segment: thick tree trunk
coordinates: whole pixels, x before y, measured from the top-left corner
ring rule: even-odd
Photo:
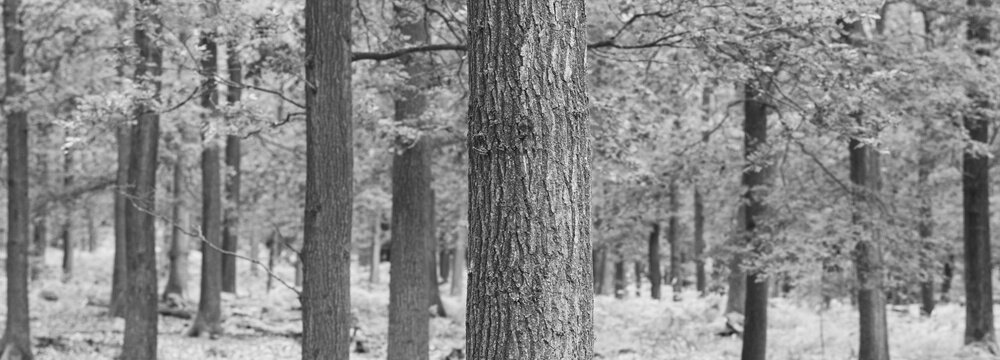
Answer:
[[[6,246],[7,256],[5,268],[7,278],[6,299],[6,320],[3,336],[0,340],[0,353],[11,359],[32,359],[29,317],[28,284],[28,262],[30,213],[29,192],[29,153],[28,114],[25,107],[13,106],[6,109],[7,133],[7,190],[7,210],[9,235]],[[23,23],[20,14],[21,0],[3,0],[3,23],[5,38],[5,57],[6,101],[16,101],[25,93],[25,68]]]
[[[225,221],[222,239],[222,249],[231,253],[238,253],[238,239],[240,216],[241,170],[241,137],[237,135],[227,135],[226,140],[225,156],[226,172],[226,194]],[[237,84],[243,83],[242,68],[235,47],[236,43],[229,43],[228,48],[227,64],[229,80],[234,84],[228,87],[227,100],[229,104],[237,104],[241,99],[241,88]],[[236,267],[236,257],[229,254],[223,254],[222,261],[222,292],[236,293],[237,274]]]
[[[964,339],[966,344],[977,343],[984,343],[995,353],[997,349],[994,325],[993,309],[991,248],[990,244],[989,173],[989,157],[984,155],[968,151],[963,156],[963,183],[965,272],[966,305],[966,326]],[[982,143],[984,149],[989,139],[989,120],[985,113],[989,106],[984,94],[971,93],[977,108],[964,116],[964,127],[969,132],[970,141]],[[990,19],[982,14],[987,9],[981,9],[970,21],[967,32],[968,39],[980,48],[975,54],[984,58],[990,57],[988,44],[992,41]],[[992,0],[968,0],[967,4],[971,7],[992,8]]]
[[[171,237],[169,255],[170,268],[167,282],[162,297],[165,301],[172,295],[184,299],[187,293],[187,285],[189,277],[188,266],[188,259],[190,243],[188,236],[185,232],[192,231],[188,209],[187,193],[185,187],[187,158],[182,146],[178,146],[176,158],[173,168],[172,209],[172,218]],[[191,132],[182,124],[179,130],[181,134],[181,144],[187,143]]]
[[[670,270],[669,281],[672,286],[673,301],[679,301],[683,289],[682,278],[682,260],[679,234],[679,218],[678,214],[680,210],[678,187],[676,180],[671,180],[669,187],[669,211],[670,211],[667,237],[670,250]]]
[[[704,238],[704,207],[701,190],[696,187],[694,198],[694,252],[696,268],[696,289],[703,297],[707,292],[707,278],[704,259],[706,246]]]
[[[132,150],[128,170],[128,187],[126,214],[127,221],[126,264],[127,283],[124,340],[121,358],[132,360],[155,360],[157,356],[157,332],[158,316],[157,309],[156,236],[154,216],[158,143],[160,132],[158,111],[147,104],[140,103],[136,110],[137,124],[134,128],[131,137]],[[158,38],[160,23],[157,12],[147,10],[158,5],[158,0],[139,0],[139,6],[136,11],[136,23],[143,24],[135,29],[135,43],[139,51],[139,59],[135,67],[135,82],[147,85],[154,89],[154,98],[158,100],[160,87],[159,78],[162,73],[162,54],[154,39]]]
[[[661,299],[662,293],[662,280],[660,260],[660,239],[661,228],[660,223],[654,222],[652,225],[652,229],[648,241],[648,266],[650,285],[651,287],[650,292],[652,299]]]
[[[120,124],[116,129],[117,162],[116,179],[116,185],[114,193],[114,242],[115,248],[113,260],[112,283],[111,299],[109,309],[110,315],[117,317],[124,317],[126,301],[125,295],[127,286],[126,268],[127,210],[129,203],[127,198],[128,186],[129,163],[131,156],[131,140],[132,126],[127,124]]]
[[[554,0],[546,7],[533,0],[502,1],[489,0],[469,2],[469,34],[470,114],[468,146],[470,150],[469,199],[470,269],[466,343],[470,359],[591,359],[593,355],[593,298],[591,256],[590,147],[584,60],[586,47],[585,5],[582,0]]]
[[[870,146],[864,146],[857,140],[851,139],[849,143],[851,172],[851,180],[857,186],[855,198],[853,221],[863,229],[855,249],[855,262],[858,279],[858,304],[860,324],[859,360],[889,360],[884,285],[885,271],[880,246],[881,238],[877,217],[877,210],[873,208],[876,204],[881,188],[880,162],[878,152]]]
[[[304,237],[302,253],[304,283],[302,295],[303,318],[302,360],[347,360],[350,352],[348,328],[350,321],[350,254],[352,219],[353,153],[350,47],[352,1],[305,0],[306,140],[307,147],[306,174],[306,202],[304,218]]]
[[[767,160],[755,160],[767,147],[767,122],[766,105],[761,98],[763,94],[755,83],[744,84],[744,156],[748,169],[743,172],[742,181],[745,191],[743,195],[745,204],[742,234],[753,250],[764,251],[765,247],[761,244],[763,233],[768,230],[759,224],[765,222],[769,212],[765,199],[771,180],[771,167]],[[766,360],[767,328],[768,285],[766,275],[757,269],[747,273],[746,286],[744,336],[741,360]]]
[[[455,250],[453,258],[454,263],[452,267],[452,272],[451,289],[450,294],[454,297],[459,297],[465,294],[466,287],[465,282],[467,269],[465,265],[466,255],[467,229],[466,225],[460,225],[458,229],[459,233],[455,246]],[[464,211],[459,213],[465,213]]]
[[[376,284],[380,282],[380,257],[382,244],[381,243],[382,232],[381,229],[381,212],[376,211],[376,213],[372,218],[372,230],[373,232],[371,242],[371,253],[369,254],[371,267],[369,275],[369,283]]]
[[[614,265],[614,281],[615,297],[619,299],[625,298],[626,294],[626,290],[627,282],[625,272],[625,261],[619,258]]]
[[[392,205],[390,291],[388,345],[388,360],[428,360],[429,342],[429,320],[428,307],[436,291],[436,273],[433,260],[434,250],[430,247],[433,239],[433,203],[430,145],[427,141],[399,138],[396,145],[400,149],[393,158],[392,169]],[[422,92],[424,81],[417,81],[427,69],[423,58],[415,56],[404,56],[400,61],[409,78],[395,102],[395,121],[404,124],[414,124],[425,111],[426,99]],[[425,43],[428,38],[424,17],[404,7],[394,6],[398,29],[414,43]],[[433,290],[429,282],[435,284]]]
[[[187,332],[188,336],[197,337],[207,333],[211,338],[220,335],[222,331],[221,325],[222,255],[220,251],[222,240],[222,187],[219,140],[212,135],[203,132],[203,149],[201,155],[202,189],[202,221],[201,234],[202,264],[198,312],[193,323]],[[204,33],[201,39],[201,45],[204,49],[201,67],[206,75],[204,82],[206,90],[202,94],[202,105],[210,114],[205,117],[213,117],[218,98],[215,79],[218,50],[213,33]]]
[[[64,223],[63,224],[61,237],[63,250],[63,259],[62,264],[63,276],[63,280],[66,281],[72,278],[74,266],[74,253],[75,247],[73,230],[75,217],[74,211],[76,206],[72,199],[66,202]],[[63,180],[63,188],[69,190],[73,185],[73,177],[72,173],[73,165],[73,153],[68,151],[64,153]]]

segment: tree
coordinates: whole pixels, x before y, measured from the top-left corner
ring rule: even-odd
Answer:
[[[878,193],[881,189],[881,178],[878,152],[870,146],[865,146],[854,137],[849,141],[850,159],[850,173],[852,182],[859,188],[855,190],[853,222],[862,228],[855,250],[855,258],[858,280],[858,304],[860,324],[859,360],[889,360],[885,300],[883,292],[885,272],[879,243],[880,237],[876,223],[878,215],[872,206],[877,206]]]
[[[350,49],[352,1],[307,0],[305,4],[306,138],[306,180],[303,249],[302,253],[304,284],[301,298],[303,307],[303,360],[346,360],[349,355],[348,327],[350,316],[350,254],[352,211],[353,156]]]
[[[992,268],[990,239],[989,178],[989,158],[980,149],[986,149],[986,144],[989,140],[989,119],[986,114],[989,110],[989,101],[983,95],[971,91],[970,95],[974,103],[973,108],[964,114],[963,124],[971,143],[963,154],[962,167],[962,183],[964,214],[964,249],[965,253],[966,325],[964,338],[965,344],[984,343],[992,352],[997,352],[993,314]],[[983,9],[979,12],[974,11],[967,29],[967,37],[975,46],[975,55],[982,58],[990,58],[990,44],[992,40],[990,18],[984,15],[987,10]],[[992,0],[968,0],[967,5],[973,8],[992,8]]]
[[[426,252],[428,266],[427,270],[428,304],[434,311],[434,315],[440,317],[446,317],[447,313],[441,299],[437,273],[438,268],[435,257],[438,248],[437,239],[435,235],[437,227],[436,206],[436,199],[434,191],[431,189],[429,207],[424,213],[427,217],[426,241],[425,245],[427,248]]]
[[[469,2],[469,67],[470,81],[469,128],[469,212],[470,264],[466,345],[470,359],[589,359],[593,357],[593,302],[591,264],[590,144],[584,60],[586,47],[583,0],[557,0],[548,7],[536,7],[534,0],[504,1],[491,0]]]
[[[49,246],[48,231],[48,227],[50,211],[48,207],[42,207],[37,213],[33,214],[32,220],[32,228],[30,252],[30,279],[37,280],[46,267],[45,259],[47,250]],[[50,155],[48,151],[39,151],[37,155],[37,166],[39,175],[38,182],[44,187],[51,186],[49,166]],[[53,125],[50,123],[46,122],[38,125],[38,139],[43,140],[48,139]]]
[[[458,228],[458,235],[456,240],[453,258],[454,262],[451,273],[452,274],[450,295],[456,297],[465,295],[465,279],[467,270],[465,264],[466,257],[467,225],[461,223]],[[459,213],[466,213],[464,210]]]
[[[198,313],[187,334],[195,337],[208,333],[212,338],[222,333],[221,322],[222,259],[220,250],[222,233],[222,205],[221,192],[222,184],[220,172],[220,148],[216,136],[207,130],[202,134],[204,145],[201,155],[202,187],[202,253],[202,267]],[[208,113],[206,120],[213,116],[218,99],[218,93],[215,79],[218,50],[214,33],[204,33],[201,37],[201,45],[204,49],[201,67],[205,77],[204,84],[206,90],[202,92],[201,103]]]
[[[369,283],[376,284],[380,282],[380,273],[381,251],[382,224],[381,213],[380,211],[376,210],[374,216],[372,216],[372,227],[371,250],[370,256],[371,266],[369,277]]]
[[[187,283],[189,278],[188,265],[188,258],[190,245],[187,232],[191,232],[190,216],[185,185],[186,179],[187,156],[184,151],[183,144],[188,143],[191,137],[190,132],[185,124],[180,124],[178,128],[179,140],[175,142],[176,157],[173,166],[172,207],[170,245],[168,256],[170,263],[167,282],[161,299],[168,300],[172,295],[183,299],[187,293]]]
[[[120,317],[125,317],[127,280],[126,273],[127,269],[126,260],[127,216],[128,200],[127,196],[128,188],[129,165],[131,157],[131,135],[133,130],[130,122],[122,121],[114,126],[116,152],[117,156],[116,179],[113,197],[114,242],[115,246],[112,274],[112,286],[109,312],[111,316]],[[131,1],[117,1],[115,11],[115,23],[120,32],[131,5]],[[125,78],[124,64],[120,63],[116,67],[117,75],[121,78]]]
[[[683,287],[682,281],[682,261],[679,234],[679,214],[680,209],[678,187],[676,179],[671,179],[669,187],[669,218],[667,234],[668,242],[670,249],[670,274],[669,281],[672,286],[672,292],[674,301],[679,301]]]
[[[25,91],[25,56],[24,25],[20,15],[21,7],[21,0],[5,0],[3,4],[3,14],[6,93],[4,98],[7,126],[8,205],[7,210],[9,233],[6,246],[7,256],[5,268],[7,278],[6,301],[6,321],[3,336],[0,340],[0,357],[14,359],[32,360],[29,315],[28,286],[28,258],[30,213],[29,192],[29,176],[28,115],[27,108],[21,105]]]
[[[652,299],[661,299],[662,280],[660,264],[660,237],[661,227],[659,222],[653,222],[648,241],[648,265],[649,279],[651,288],[650,293]]]
[[[238,238],[240,218],[241,162],[241,137],[237,135],[227,135],[225,153],[226,177],[225,189],[227,202],[224,218],[225,220],[222,238],[222,249],[227,252],[235,254],[238,250]],[[243,82],[242,68],[235,42],[230,42],[228,46],[227,59],[227,67],[230,84],[228,88],[227,101],[230,105],[238,103],[242,96],[242,88],[237,85]],[[222,254],[222,292],[236,293],[236,257],[230,254]]]
[[[428,359],[429,343],[429,320],[427,308],[431,293],[428,283],[432,278],[436,288],[436,276],[428,276],[428,272],[436,272],[428,258],[433,255],[430,245],[434,231],[433,226],[433,195],[431,187],[432,178],[430,156],[431,146],[426,138],[409,139],[401,136],[396,141],[397,150],[392,160],[392,208],[389,327],[388,338],[388,360]],[[409,77],[395,103],[395,121],[412,126],[417,124],[426,107],[426,97],[422,94],[424,83],[421,78],[428,68],[423,58],[411,54],[400,58],[404,71]],[[424,43],[429,38],[424,17],[407,8],[394,6],[398,30],[415,43]]]
[[[747,276],[742,266],[742,254],[739,252],[734,252],[728,260],[728,265],[729,275],[727,281],[727,291],[726,314],[732,313],[745,314]],[[729,246],[738,246],[742,245],[746,219],[746,207],[740,204],[736,216],[736,226],[729,240]]]
[[[619,253],[619,259],[616,260],[614,264],[614,294],[616,298],[621,299],[626,296],[626,288],[627,284],[625,268],[625,262]]]
[[[707,277],[705,269],[704,253],[705,251],[704,228],[704,207],[702,194],[700,189],[696,185],[694,193],[694,252],[696,268],[696,288],[700,295],[705,295],[707,290]]]
[[[73,232],[75,207],[73,199],[66,200],[65,216],[61,235],[63,250],[63,260],[62,267],[64,280],[68,280],[72,277],[74,265],[74,248],[75,248]],[[70,150],[66,150],[64,154],[63,181],[63,185],[66,190],[72,189],[73,183],[73,155]]]
[[[766,218],[769,209],[765,201],[766,192],[771,180],[771,167],[766,161],[758,159],[767,148],[767,105],[762,98],[764,94],[759,83],[747,82],[744,89],[744,135],[745,157],[748,169],[743,172],[742,183],[746,189],[743,195],[746,204],[743,234],[747,237],[747,246],[756,247],[757,252],[762,252]],[[766,360],[768,285],[766,275],[763,271],[756,269],[748,272],[746,277],[745,322],[745,329],[741,360]]]
[[[136,26],[134,39],[139,55],[135,68],[135,81],[152,92],[152,99],[140,99],[135,109],[136,124],[132,130],[126,202],[126,271],[127,275],[124,341],[121,358],[128,360],[155,360],[157,355],[157,291],[155,219],[153,212],[155,207],[156,172],[158,161],[159,124],[160,116],[158,110],[154,105],[159,99],[161,84],[159,78],[162,73],[162,53],[156,42],[160,32],[160,20],[155,9],[159,0],[139,0],[136,9]]]

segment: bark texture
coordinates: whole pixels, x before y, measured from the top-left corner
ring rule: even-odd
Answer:
[[[765,224],[769,210],[764,200],[771,180],[771,167],[767,160],[758,160],[761,153],[767,150],[767,105],[763,102],[762,93],[755,83],[747,83],[744,88],[744,140],[745,160],[749,168],[743,172],[742,183],[746,190],[743,195],[745,207],[742,232],[752,251],[762,253],[766,251]],[[746,278],[746,287],[744,335],[741,360],[766,360],[767,331],[768,281],[761,271],[749,271]]]
[[[304,214],[303,267],[304,286],[301,298],[303,307],[303,331],[302,354],[304,360],[348,360],[349,354],[350,294],[350,263],[353,167],[353,142],[352,127],[350,46],[352,1],[306,0],[305,7],[306,135],[307,151],[306,168],[306,201]]]
[[[584,61],[586,42],[583,0],[557,0],[546,3],[528,0],[509,1],[487,0],[469,2],[470,117],[468,142],[470,158],[469,244],[470,264],[466,344],[470,359],[591,359],[593,355],[593,301],[590,202],[590,146]]]
[[[147,103],[141,103],[136,110],[137,123],[132,132],[131,139],[132,148],[128,171],[126,222],[127,241],[126,246],[126,269],[127,279],[124,341],[121,358],[125,360],[155,360],[157,356],[157,291],[155,219],[155,193],[158,145],[160,133],[159,114]],[[136,11],[136,22],[143,26],[137,26],[134,35],[136,45],[139,50],[138,62],[135,67],[135,81],[154,90],[154,98],[158,99],[161,85],[158,79],[162,73],[162,54],[154,39],[159,37],[160,21],[155,11],[148,11],[158,5],[158,0],[139,0],[139,6]]]
[[[662,280],[660,260],[660,246],[661,228],[660,223],[654,222],[652,225],[652,229],[648,241],[648,267],[651,290],[650,289],[651,298],[656,299],[661,299],[662,293]]]
[[[984,343],[996,353],[996,346],[992,290],[992,269],[990,239],[989,178],[989,158],[984,154],[968,151],[963,154],[963,183],[965,273],[966,305],[966,325],[964,338],[965,344]],[[985,150],[989,137],[989,125],[990,121],[984,113],[989,106],[983,94],[971,94],[977,108],[966,114],[964,118],[964,126],[972,142],[980,142]],[[990,19],[983,15],[984,9],[980,14],[972,17],[967,30],[967,39],[981,47],[975,54],[982,57],[990,57],[989,48],[992,39]],[[967,4],[971,7],[992,8],[992,0],[968,0]]]
[[[226,175],[225,191],[226,195],[225,220],[222,238],[222,249],[231,253],[237,253],[239,248],[240,199],[241,187],[241,137],[237,135],[227,135],[225,153]],[[227,65],[228,77],[232,84],[228,86],[227,99],[228,104],[237,104],[241,99],[242,93],[240,85],[243,81],[242,70],[235,43],[230,43],[228,47]],[[237,279],[236,262],[237,258],[229,254],[222,254],[222,291],[236,294]]]
[[[201,234],[202,264],[198,310],[196,317],[186,335],[196,337],[205,334],[214,337],[222,333],[221,322],[222,257],[220,250],[222,239],[222,188],[220,156],[220,147],[216,138],[212,134],[202,133],[204,145],[201,155],[202,189],[202,219]],[[205,74],[204,86],[207,90],[202,93],[201,104],[208,113],[205,118],[213,116],[218,100],[218,92],[216,88],[215,74],[218,49],[212,33],[204,33],[201,39],[201,45],[204,50],[201,67]]]
[[[859,360],[889,360],[884,285],[885,272],[880,243],[880,231],[876,222],[879,216],[877,208],[878,193],[881,189],[881,176],[878,152],[870,146],[864,146],[857,140],[851,139],[849,143],[850,149],[851,180],[856,187],[853,222],[862,228],[855,250],[855,263],[858,279],[858,303],[860,326]]]
[[[6,280],[6,319],[3,336],[0,340],[0,353],[12,359],[27,360],[32,359],[29,319],[28,274],[29,227],[30,219],[29,186],[29,173],[28,114],[25,106],[17,106],[25,92],[25,69],[23,21],[20,16],[21,0],[3,0],[3,15],[6,92],[4,97],[7,128],[7,210],[9,234],[6,245],[7,259],[5,263]]]

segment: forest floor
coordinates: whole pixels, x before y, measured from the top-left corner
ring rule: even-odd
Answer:
[[[596,358],[625,360],[688,359],[738,359],[741,347],[740,338],[716,336],[725,327],[721,311],[725,299],[717,295],[700,298],[693,294],[684,294],[682,301],[655,301],[644,298],[616,299],[600,295],[595,302]],[[37,359],[110,359],[120,351],[124,325],[122,320],[108,317],[106,304],[109,296],[112,249],[101,249],[94,253],[79,253],[76,272],[70,280],[63,282],[59,268],[62,253],[51,249],[47,255],[48,271],[32,285],[30,295],[33,344]],[[246,262],[240,264],[239,294],[223,296],[224,336],[217,339],[185,337],[184,333],[191,320],[161,316],[159,326],[160,359],[299,359],[300,351],[297,334],[301,328],[301,314],[295,293],[276,282],[273,291],[265,292],[266,274],[253,276]],[[786,360],[847,360],[857,358],[857,314],[851,307],[837,305],[822,313],[808,306],[783,299],[773,299],[770,313],[768,358]],[[958,305],[946,304],[938,307],[930,318],[921,317],[915,306],[889,310],[890,344],[892,357],[897,360],[940,359],[992,359],[981,350],[961,346],[965,311]],[[388,304],[388,264],[383,264],[382,284],[371,285],[366,281],[367,271],[355,265],[353,270],[352,305],[360,329],[355,337],[364,343],[367,353],[353,353],[352,359],[385,359]],[[448,317],[431,319],[431,360],[443,359],[451,352],[464,346],[465,315],[462,298],[450,297],[447,285],[440,287]],[[200,256],[195,251],[190,258],[192,277],[188,284],[187,309],[196,310]],[[291,282],[295,275],[291,265],[277,268],[278,275]],[[0,321],[6,316],[5,302],[0,302]],[[5,277],[0,277],[0,288],[5,289]]]

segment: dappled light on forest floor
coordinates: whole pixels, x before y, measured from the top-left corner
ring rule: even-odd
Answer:
[[[724,306],[725,298],[716,294],[701,298],[689,291],[677,302],[632,297],[620,300],[605,296],[596,297],[594,310],[597,359],[738,359],[741,345],[738,337],[719,337],[724,322],[720,308]],[[48,252],[49,272],[31,286],[32,336],[37,359],[109,359],[120,351],[124,321],[106,316],[112,249],[103,248],[94,253],[81,253],[77,275],[67,283],[60,282],[56,265],[61,254],[57,251]],[[159,354],[161,359],[292,359],[300,357],[301,313],[293,291],[279,287],[265,294],[265,277],[251,277],[247,263],[240,263],[239,295],[223,297],[225,335],[218,339],[190,338],[183,335],[191,320],[168,316],[160,316]],[[834,303],[833,308],[821,314],[806,306],[783,299],[771,299],[769,350],[772,359],[806,360],[856,359],[857,335],[857,313],[850,305]],[[960,359],[990,359],[982,351],[961,347],[964,309],[956,304],[941,304],[930,318],[921,317],[916,305],[889,310],[890,345],[893,358],[903,360]],[[352,310],[357,319],[354,349],[351,359],[384,359],[386,355],[386,335],[388,308],[388,281],[373,285],[368,283],[366,270],[356,266],[353,271]],[[464,347],[465,317],[462,299],[446,296],[443,301],[450,317],[431,319],[431,360],[444,359],[449,353]],[[196,308],[198,266],[192,265],[192,277],[185,309],[192,311]],[[280,276],[293,278],[295,269],[286,264],[277,269]],[[382,264],[383,279],[388,279],[388,264]],[[194,252],[190,264],[197,264],[199,259]],[[0,318],[5,315],[6,308],[0,308]]]

